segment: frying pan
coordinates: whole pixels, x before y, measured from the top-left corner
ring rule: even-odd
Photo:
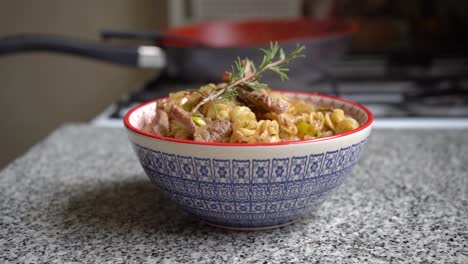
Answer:
[[[248,57],[254,61],[261,60],[262,54],[257,48],[264,47],[271,41],[277,41],[288,52],[294,49],[297,44],[304,44],[306,48],[306,59],[296,60],[294,74],[303,75],[312,69],[326,67],[341,57],[349,45],[355,25],[351,22],[332,19],[321,20],[313,19],[293,19],[289,20],[256,20],[229,22],[211,22],[191,25],[182,27],[170,28],[158,34],[119,34],[127,37],[152,39],[155,45],[151,46],[137,46],[119,45],[107,43],[92,42],[57,36],[31,34],[10,36],[0,38],[0,56],[21,52],[41,51],[56,52],[92,58],[112,63],[134,66],[163,69],[169,76],[191,81],[219,80],[222,72],[230,68],[234,59],[238,57]],[[112,37],[112,33],[104,32],[102,37]]]

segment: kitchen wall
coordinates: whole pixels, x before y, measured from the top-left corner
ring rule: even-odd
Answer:
[[[0,56],[0,168],[25,151],[33,144],[39,141],[64,122],[87,122],[121,96],[138,87],[148,78],[156,73],[154,71],[135,69],[111,65],[86,59],[68,56],[41,53]],[[0,6],[0,35],[33,32],[52,33],[97,41],[97,33],[100,29],[113,28],[151,30],[164,28],[167,24],[166,1],[150,0],[102,0],[98,1],[90,0],[71,1],[51,0],[17,0],[13,1],[1,1]]]

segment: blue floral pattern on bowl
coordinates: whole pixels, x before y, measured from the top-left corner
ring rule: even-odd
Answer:
[[[248,160],[230,159],[212,159],[178,155],[156,151],[133,143],[133,147],[145,171],[151,180],[183,210],[211,223],[224,226],[253,228],[285,224],[316,209],[325,199],[328,194],[344,181],[357,161],[367,139],[348,147],[307,156],[295,156],[288,158],[258,159]]]

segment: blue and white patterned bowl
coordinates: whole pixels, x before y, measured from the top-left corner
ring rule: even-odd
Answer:
[[[289,96],[298,97],[322,106],[342,108],[346,113],[354,117],[361,125],[358,129],[344,134],[319,139],[262,144],[201,143],[187,140],[180,140],[153,135],[140,130],[146,121],[154,116],[156,102],[150,102],[136,107],[128,112],[124,121],[131,142],[142,166],[151,180],[155,184],[183,210],[211,224],[233,228],[264,228],[282,225],[293,221],[316,209],[334,188],[340,185],[356,163],[371,131],[371,127],[374,119],[372,113],[362,105],[335,97],[310,93],[288,92],[282,91]]]

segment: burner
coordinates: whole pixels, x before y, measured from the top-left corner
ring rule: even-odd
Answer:
[[[429,90],[426,85],[426,89],[421,89],[418,93],[412,94],[408,94],[405,102],[405,106],[409,113],[416,116],[453,117],[468,116],[468,82],[456,82],[452,81],[450,82],[443,82],[436,84],[432,84]]]
[[[415,101],[406,103],[405,106],[411,115],[418,116],[447,117],[459,117],[468,116],[468,95],[461,95],[464,97],[460,97],[456,95],[446,95],[448,96],[428,97],[422,98],[419,102]]]
[[[466,57],[434,57],[429,59],[423,56],[414,56],[410,57],[381,54],[368,55],[358,54],[350,54],[327,72],[318,68],[316,71],[300,71],[299,77],[285,82],[279,82],[278,80],[268,81],[274,89],[314,92],[339,96],[349,100],[355,101],[369,107],[374,113],[377,118],[417,118],[438,117],[442,118],[455,117],[468,117],[468,65]],[[147,81],[140,91],[131,93],[116,103],[110,117],[116,119],[121,119],[128,109],[137,104],[167,96],[169,93],[181,90],[198,88],[205,83],[188,83],[176,78],[171,78],[164,72]],[[268,78],[268,74],[263,77]]]

